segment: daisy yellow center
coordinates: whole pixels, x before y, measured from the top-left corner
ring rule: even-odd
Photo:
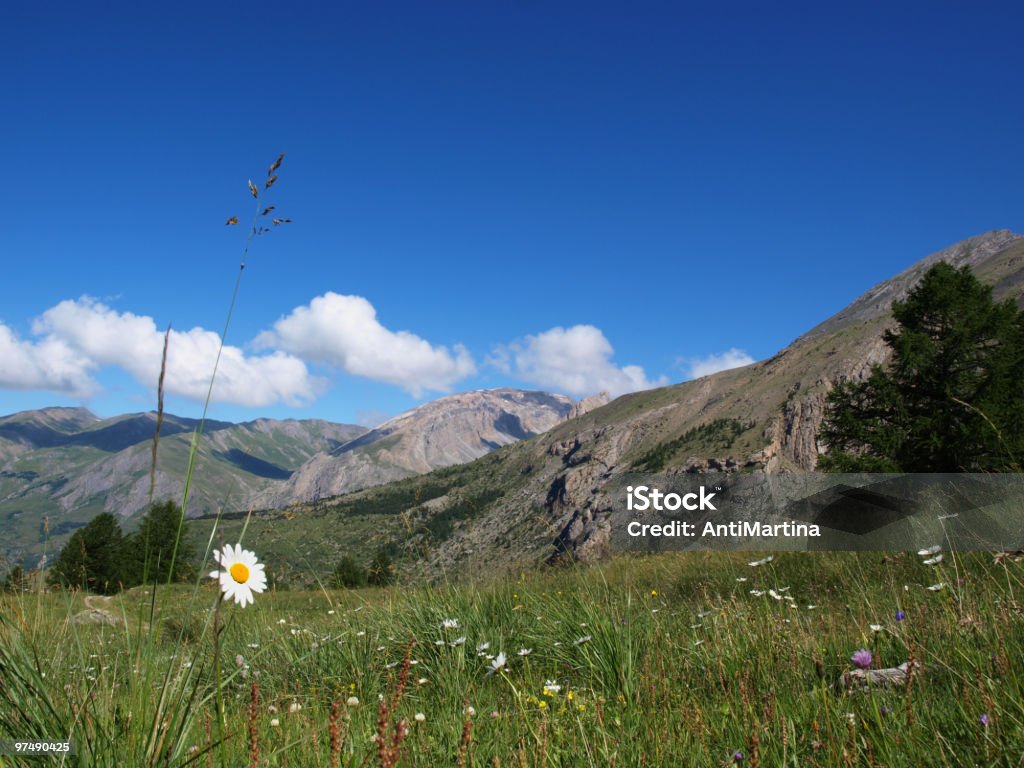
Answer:
[[[229,572],[234,581],[243,584],[247,582],[250,576],[250,570],[246,565],[240,562],[236,562],[230,566]]]

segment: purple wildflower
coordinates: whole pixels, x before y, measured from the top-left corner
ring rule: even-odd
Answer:
[[[982,725],[987,727],[989,723],[989,717],[987,713],[984,713],[980,716],[979,721]]]
[[[903,621],[906,617],[906,613],[902,610],[897,610],[895,616],[895,620],[898,622]]]
[[[851,656],[851,660],[855,666],[861,669],[866,669],[871,666],[873,658],[870,650],[864,649],[860,649]]]
[[[737,750],[733,755],[733,761],[736,763],[742,762],[744,756],[743,755],[742,751]]]

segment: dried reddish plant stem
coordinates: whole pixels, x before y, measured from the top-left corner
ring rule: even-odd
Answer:
[[[258,684],[254,682],[251,686],[248,717],[249,753],[250,763],[250,768],[258,768],[260,755],[259,748],[259,731],[257,721],[259,714],[259,689]]]
[[[331,705],[329,724],[330,748],[330,764],[331,768],[337,768],[340,764],[341,742],[339,725],[341,709],[340,699],[336,698]]]
[[[472,721],[468,715],[465,720],[460,743],[460,747],[457,764],[461,768],[466,768],[471,765],[471,756],[470,747],[472,739]]]

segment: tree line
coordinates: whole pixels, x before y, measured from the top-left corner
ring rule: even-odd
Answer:
[[[109,513],[101,513],[72,535],[47,573],[47,581],[50,586],[81,589],[101,594],[112,594],[126,588],[145,583],[191,580],[195,576],[194,549],[182,535],[179,542],[179,527],[183,524],[180,506],[171,501],[151,505],[143,517],[137,530],[130,534],[124,534],[116,517]]]

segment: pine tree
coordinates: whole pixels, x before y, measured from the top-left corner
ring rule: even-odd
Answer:
[[[990,288],[979,282],[967,266],[957,269],[943,262],[930,268],[904,301],[892,304],[897,327],[885,333],[884,340],[893,352],[888,370],[876,364],[865,382],[841,382],[829,395],[820,437],[830,449],[821,459],[818,467],[827,471],[918,472],[1019,471],[1024,447],[1024,314],[1010,301],[994,303]]]
[[[180,506],[171,500],[160,503],[153,503],[142,519],[138,530],[129,538],[128,555],[129,566],[128,583],[139,584],[145,579],[148,583],[189,580],[195,573],[191,562],[194,557],[194,548],[184,535],[184,530],[175,555],[174,551],[182,516]],[[170,572],[172,556],[175,561],[173,579]]]
[[[103,594],[111,594],[119,590],[124,578],[124,539],[119,525],[115,517],[108,513],[100,513],[84,527],[75,532],[62,550],[49,575],[50,584],[89,590]]]
[[[357,562],[351,555],[345,555],[339,561],[334,572],[334,577],[335,585],[340,588],[356,588],[366,586],[367,582],[367,572]]]
[[[397,570],[390,556],[386,550],[380,549],[374,556],[370,564],[367,575],[367,580],[370,585],[377,586],[386,586],[394,582],[397,575]]]
[[[29,578],[20,565],[15,565],[8,573],[3,583],[3,591],[11,593],[17,593],[29,590]]]

